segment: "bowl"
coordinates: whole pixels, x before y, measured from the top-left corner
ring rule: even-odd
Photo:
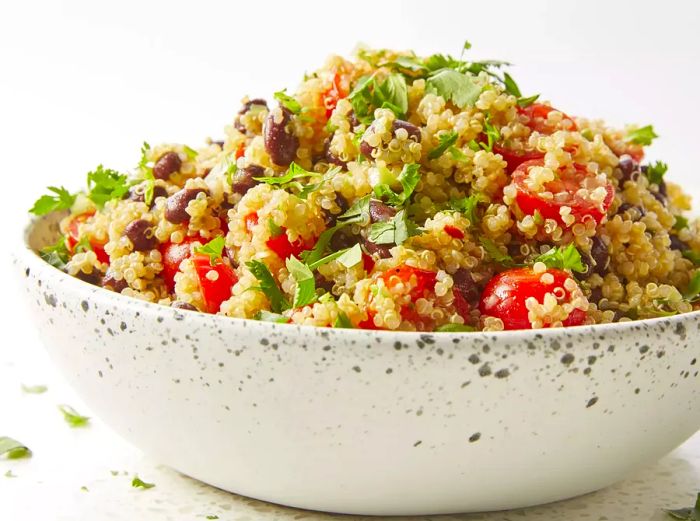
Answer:
[[[168,308],[115,294],[68,276],[41,260],[34,252],[57,239],[57,214],[30,223],[15,261],[35,323],[54,362],[95,413],[129,441],[164,464],[213,486],[255,498],[301,508],[352,514],[410,515],[510,509],[564,499],[605,487],[675,448],[700,428],[700,312],[664,318],[606,325],[493,333],[420,333],[316,328],[230,318]]]

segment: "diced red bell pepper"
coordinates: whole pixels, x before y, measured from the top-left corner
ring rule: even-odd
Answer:
[[[452,225],[447,225],[444,227],[444,231],[449,235],[454,238],[459,239],[464,239],[465,236],[463,231],[457,227]]]
[[[309,240],[303,240],[301,237],[294,241],[290,242],[286,232],[286,228],[282,226],[282,233],[276,236],[269,238],[266,242],[267,247],[278,255],[282,259],[286,259],[292,256],[298,257],[300,253],[313,247],[315,243],[315,239]]]

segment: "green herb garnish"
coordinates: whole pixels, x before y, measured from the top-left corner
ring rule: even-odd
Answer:
[[[540,95],[538,94],[531,96],[517,99],[517,103],[518,105],[523,108],[527,107],[531,105],[538,99]]]
[[[675,519],[687,521],[700,521],[700,493],[698,493],[694,507],[690,508],[675,509],[675,510],[664,509],[664,512],[670,516]]]
[[[211,266],[214,267],[216,264],[221,262],[223,249],[225,245],[225,240],[223,236],[217,236],[204,245],[193,248],[195,253],[205,255],[209,257]]]
[[[290,183],[296,179],[308,177],[318,177],[320,174],[308,171],[293,161],[289,166],[287,172],[281,176],[272,176],[254,177],[253,179],[259,182],[272,185],[284,185]]]
[[[87,182],[88,190],[87,197],[99,207],[101,207],[108,201],[114,199],[121,199],[128,191],[133,182],[129,181],[128,176],[111,169],[105,169],[101,164],[96,169],[87,174]]]
[[[70,258],[70,253],[67,248],[64,236],[61,236],[55,244],[41,249],[39,252],[39,256],[45,261],[56,268],[63,270]]]
[[[627,137],[627,141],[640,145],[646,146],[650,145],[654,139],[659,137],[655,132],[652,125],[649,125],[636,129],[628,133]]]
[[[251,288],[262,292],[266,295],[270,302],[270,307],[273,313],[279,313],[289,308],[290,306],[288,301],[283,293],[280,289],[268,268],[262,261],[252,260],[245,264],[251,272],[259,281],[259,286]]]
[[[683,249],[682,254],[683,257],[692,261],[694,265],[699,266],[700,266],[700,253],[696,252],[692,250],[684,250]]]
[[[428,153],[428,159],[436,159],[439,157],[453,145],[455,144],[458,139],[458,135],[456,131],[451,131],[442,134],[438,136],[438,145]]]
[[[336,260],[342,265],[348,269],[354,267],[362,261],[362,250],[359,243],[353,246],[353,247],[343,250]]]
[[[54,211],[70,209],[74,203],[77,195],[69,192],[63,187],[57,187],[51,186],[47,189],[55,195],[44,195],[37,199],[32,207],[29,211],[35,215],[42,216]]]
[[[479,240],[485,251],[493,261],[506,266],[512,266],[515,264],[513,258],[509,255],[507,253],[503,253],[498,247],[494,241],[488,238],[481,236]]]
[[[295,257],[292,256],[286,259],[286,267],[292,277],[296,283],[294,298],[292,304],[294,308],[302,307],[312,303],[316,300],[314,276],[310,268]]]
[[[75,409],[70,406],[64,404],[57,406],[63,415],[66,422],[70,427],[75,428],[87,426],[90,418],[82,415],[78,413]]]
[[[471,332],[475,331],[475,328],[471,326],[463,324],[446,324],[439,327],[434,331],[439,332]]]
[[[375,223],[370,227],[369,240],[376,244],[392,244],[399,245],[406,241],[409,237],[419,235],[422,231],[413,221],[409,220],[405,210],[401,209],[390,221]]]
[[[571,243],[565,247],[555,247],[535,258],[533,262],[542,262],[549,268],[566,269],[580,273],[585,273],[588,269],[583,263],[580,254],[574,245]]]
[[[484,132],[487,137],[487,143],[478,143],[485,151],[491,152],[493,149],[493,145],[501,138],[499,130],[491,124],[491,117],[488,113],[484,120]]]
[[[197,151],[190,147],[184,144],[183,149],[184,151],[189,160],[193,160],[197,157],[198,153]]]
[[[289,318],[281,314],[277,313],[273,313],[265,310],[261,310],[254,316],[255,320],[268,322],[279,323],[285,323],[289,322]]]
[[[472,106],[478,99],[481,92],[482,88],[476,84],[470,76],[456,71],[452,69],[443,69],[429,77],[426,83],[426,92],[437,94],[447,101],[451,101],[458,107],[463,109]]]
[[[4,455],[7,459],[17,459],[29,457],[32,455],[31,450],[26,446],[14,439],[9,437],[2,436],[0,439],[0,455]]]
[[[476,213],[478,203],[487,201],[486,199],[482,194],[476,193],[464,198],[451,200],[448,204],[451,210],[462,212],[469,221],[471,226],[475,226],[478,220]]]
[[[351,321],[348,316],[344,312],[340,311],[333,325],[334,328],[338,328],[353,329],[354,327]]]
[[[45,393],[48,389],[46,385],[29,385],[21,384],[21,388],[24,393],[31,394],[41,394]]]
[[[375,74],[360,79],[348,97],[356,116],[361,123],[369,124],[373,119],[373,113],[375,108],[388,108],[399,118],[403,118],[408,110],[408,99],[406,82],[403,75],[394,73],[387,76],[385,80],[380,83]]]
[[[420,180],[420,165],[416,163],[404,165],[401,172],[396,180],[401,184],[403,191],[399,194],[395,193],[388,184],[380,184],[374,187],[374,192],[377,197],[384,200],[390,204],[396,206],[400,206],[406,203],[410,198]]]
[[[700,294],[700,271],[696,271],[691,278],[684,296],[688,301],[692,302],[698,299],[698,297]]]
[[[131,485],[135,488],[149,489],[155,487],[155,483],[149,483],[142,480],[137,476],[135,476],[132,480]]]
[[[286,93],[286,89],[274,93],[274,98],[283,106],[287,109],[294,114],[299,114],[302,109],[301,104],[294,98]]]
[[[650,183],[657,184],[657,185],[661,183],[668,169],[668,165],[658,160],[656,163],[648,165],[646,171],[646,176]]]
[[[676,215],[674,217],[675,219],[674,223],[672,227],[674,230],[678,230],[679,231],[688,227],[689,222],[687,218],[681,215]]]

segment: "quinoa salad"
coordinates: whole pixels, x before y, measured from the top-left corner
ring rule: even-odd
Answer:
[[[176,308],[248,319],[326,327],[414,331],[488,331],[555,327],[616,322],[686,313],[700,306],[700,236],[697,221],[686,218],[691,199],[666,177],[667,164],[645,160],[645,149],[657,136],[651,125],[610,128],[601,121],[573,114],[535,94],[522,92],[502,61],[471,61],[468,41],[459,58],[441,54],[422,57],[412,52],[362,49],[351,59],[332,55],[321,69],[306,75],[296,91],[280,90],[272,99],[244,98],[239,109],[234,106],[223,138],[194,148],[183,144],[142,145],[139,164],[128,173],[99,166],[87,175],[87,189],[76,193],[54,185],[30,210],[37,216],[63,210],[58,243],[39,252],[46,261],[85,282],[132,297]]]

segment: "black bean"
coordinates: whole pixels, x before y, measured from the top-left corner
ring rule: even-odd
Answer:
[[[133,244],[134,251],[147,251],[155,248],[157,244],[157,240],[154,234],[154,226],[149,222],[143,219],[139,219],[133,221],[126,226],[124,230],[124,234]]]
[[[329,293],[331,293],[332,289],[335,283],[331,280],[326,279],[323,275],[318,272],[315,272],[314,276],[316,288],[320,288]]]
[[[234,269],[238,267],[238,263],[234,260],[235,256],[235,252],[231,247],[227,246],[224,247],[225,256],[228,258],[231,265]]]
[[[177,152],[171,151],[166,153],[157,160],[153,168],[153,174],[156,179],[168,179],[170,175],[176,172],[180,169],[182,162]]]
[[[365,250],[369,255],[373,256],[377,256],[380,258],[387,258],[391,257],[390,249],[394,247],[394,244],[377,244],[371,241],[367,238],[362,238],[362,244]]]
[[[75,277],[83,281],[93,285],[100,285],[102,279],[102,275],[98,270],[93,269],[92,273],[85,273],[81,271],[76,274]]]
[[[128,199],[134,201],[141,202],[145,202],[145,195],[144,191],[145,187],[141,184],[130,188],[128,194]],[[152,209],[155,205],[155,200],[159,197],[167,197],[168,195],[167,191],[164,187],[160,186],[155,186],[153,190],[153,196],[149,208]]]
[[[282,117],[278,120],[275,116],[277,110],[269,114],[265,120],[263,127],[263,135],[265,148],[273,163],[279,166],[287,166],[295,159],[297,151],[299,147],[299,139],[292,132],[289,128],[292,116],[292,113],[284,107],[280,107]]]
[[[361,154],[367,158],[370,159],[372,158],[372,153],[374,149],[374,148],[365,141],[363,141],[365,140],[361,141],[359,149]]]
[[[254,106],[260,106],[266,109],[268,108],[266,100],[258,98],[245,102],[241,108],[238,113],[239,116],[247,113]],[[234,123],[234,127],[242,133],[246,133],[247,129],[240,121],[240,117],[236,117]]]
[[[667,187],[665,182],[662,178],[658,184],[658,191],[665,199],[667,196]]]
[[[480,296],[480,292],[470,273],[467,269],[460,268],[452,275],[453,281],[453,289],[459,292],[462,297],[473,307],[479,302]]]
[[[186,211],[189,202],[195,199],[199,193],[208,193],[203,189],[182,189],[171,196],[167,199],[165,213],[165,219],[172,223],[179,224],[188,221],[191,217]]]
[[[421,143],[421,133],[419,128],[413,124],[406,121],[400,120],[395,120],[392,125],[392,131],[395,136],[397,129],[402,129],[406,130],[410,138],[417,142]]]
[[[664,194],[659,190],[658,192],[656,191],[650,191],[650,192],[655,199],[660,203],[665,206],[666,206],[666,198]]]
[[[101,282],[101,286],[106,289],[119,293],[120,293],[129,286],[125,279],[117,279],[111,271],[107,271]]]
[[[670,234],[670,245],[671,249],[681,251],[688,250],[690,247],[675,234]]]
[[[182,310],[194,311],[198,311],[196,307],[189,303],[182,301],[175,301],[171,303],[171,307],[174,308]]]
[[[588,298],[589,301],[597,304],[603,297],[602,293],[602,289],[599,287],[597,287],[592,289],[589,297]]]
[[[327,139],[324,145],[324,150],[323,157],[329,164],[333,164],[345,168],[347,165],[347,163],[343,161],[333,154],[330,150],[330,139]]]
[[[351,111],[348,115],[348,121],[350,125],[353,129],[359,125],[360,123],[354,111]]]
[[[396,211],[395,209],[380,201],[372,199],[369,203],[369,212],[372,223],[382,222],[386,222],[392,219],[396,215]]]
[[[636,221],[640,219],[646,215],[646,212],[643,207],[637,206],[632,205],[628,203],[624,203],[618,208],[617,213],[618,215],[622,215],[626,213],[634,220]]]
[[[582,255],[582,261],[587,267],[587,272],[578,275],[585,279],[589,277],[594,273],[604,276],[610,262],[610,257],[607,245],[598,237],[593,237],[590,255]]]
[[[630,156],[625,154],[620,157],[618,168],[620,168],[622,174],[621,181],[621,185],[624,185],[625,182],[630,180],[635,181],[639,178],[640,170],[639,164]]]
[[[253,178],[264,176],[264,168],[258,165],[252,164],[237,170],[232,179],[232,192],[244,195],[249,190],[260,183]]]
[[[337,251],[351,247],[358,243],[360,239],[357,235],[353,235],[348,232],[350,231],[338,230],[333,236],[330,242],[331,248],[335,251]]]
[[[332,213],[328,210],[324,210],[324,219],[327,227],[335,226],[338,216],[346,212],[349,208],[349,204],[347,200],[340,194],[336,193],[336,198],[335,202],[339,209],[338,213]]]

